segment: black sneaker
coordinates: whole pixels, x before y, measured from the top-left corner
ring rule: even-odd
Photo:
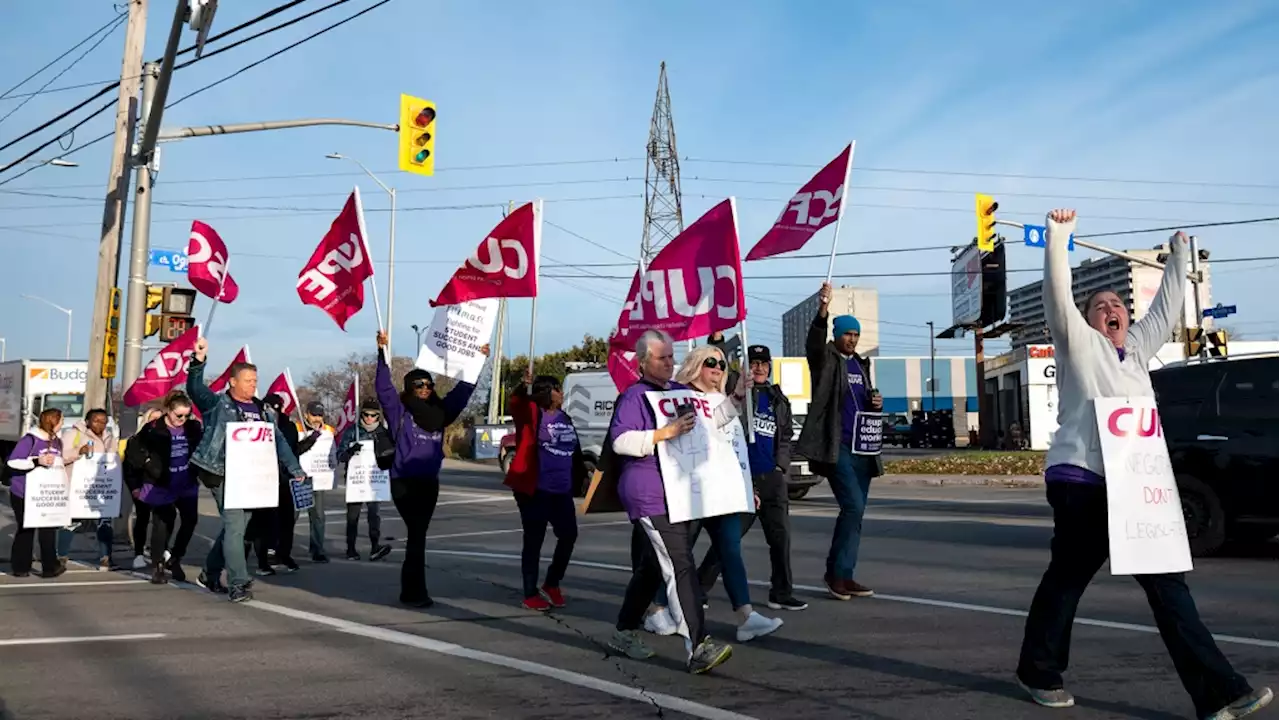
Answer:
[[[327,564],[330,562],[327,556],[323,554],[312,554],[312,562],[318,564]]]
[[[291,557],[281,561],[287,573],[294,573],[300,570],[300,566]]]
[[[219,578],[210,579],[203,569],[197,579],[197,584],[210,592],[217,594],[224,594],[228,593],[228,589],[224,586]]]
[[[171,558],[167,565],[171,579],[176,582],[186,582],[187,578],[183,569],[179,558]]]
[[[168,583],[168,577],[163,564],[159,565],[156,565],[150,578],[150,584],[163,585]]]
[[[54,579],[66,573],[67,569],[65,565],[59,564],[49,570],[41,572],[41,577],[45,579]]]
[[[392,549],[390,545],[386,544],[383,544],[373,549],[370,556],[370,561],[378,561],[388,556]]]
[[[25,571],[21,572],[16,572],[12,573],[12,577],[23,578],[30,577],[31,574],[30,571]]]
[[[258,576],[263,577],[273,576],[277,574],[273,567],[269,566],[260,566],[255,572]]]
[[[348,549],[345,556],[346,560],[351,561],[357,561],[361,560],[361,556],[356,550],[352,549]]]
[[[241,603],[253,600],[253,594],[247,587],[241,586],[231,587],[229,594],[229,601],[235,603]]]
[[[793,596],[789,596],[781,599],[770,598],[767,603],[767,607],[774,610],[785,610],[796,611],[805,610],[808,606],[806,603],[797,599]]]

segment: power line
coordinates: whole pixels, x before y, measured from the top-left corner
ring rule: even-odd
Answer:
[[[101,33],[116,24],[123,18],[127,17],[127,13],[119,13],[105,24],[94,31],[67,50],[34,72],[0,95],[0,100],[12,98],[11,93],[52,66]],[[40,94],[36,92],[31,95]]]
[[[1223,221],[1145,229],[1088,234],[1077,236],[1083,239],[1156,232],[1163,232],[1212,227],[1242,225],[1279,221],[1280,217],[1271,217],[1232,221]]]
[[[69,64],[51,78],[37,90],[37,94],[73,68],[87,55],[100,46],[111,35],[114,30],[124,23],[128,15],[123,13],[118,15],[110,22],[95,32],[95,34],[101,33],[100,37]],[[24,99],[0,118],[0,124],[26,105],[36,95],[31,95]],[[76,47],[86,42],[82,41]]]

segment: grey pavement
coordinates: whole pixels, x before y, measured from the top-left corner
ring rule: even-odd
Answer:
[[[644,662],[609,657],[604,650],[628,576],[630,526],[621,515],[584,516],[575,561],[564,584],[571,605],[549,617],[519,609],[519,518],[495,471],[451,462],[429,539],[428,580],[437,606],[421,612],[396,606],[401,550],[379,563],[343,561],[342,506],[331,497],[328,547],[333,563],[257,581],[255,602],[238,606],[190,586],[152,586],[128,572],[100,573],[82,566],[54,581],[0,577],[0,717],[9,718],[653,718],[1104,718],[1191,718],[1191,708],[1154,628],[1143,594],[1131,579],[1100,574],[1081,605],[1068,678],[1079,705],[1068,711],[1041,710],[1025,701],[1011,681],[1025,611],[1046,561],[1052,521],[1041,490],[1028,488],[873,485],[857,578],[878,590],[877,598],[838,603],[817,592],[836,507],[825,486],[792,506],[794,576],[810,609],[784,615],[786,624],[774,635],[735,647],[734,658],[708,676],[689,676],[682,668],[682,646],[677,639],[648,637],[659,656]],[[1256,684],[1277,685],[1277,563],[1275,543],[1199,561],[1189,578],[1204,618],[1233,662]],[[715,589],[708,614],[712,634],[731,641],[734,621],[722,588]],[[756,529],[744,541],[748,570],[755,581],[768,576],[767,547]],[[190,561],[199,562],[218,526],[208,501]],[[388,504],[383,531],[402,538],[403,528]],[[298,524],[294,555],[305,559],[306,520]],[[12,532],[12,514],[0,505],[0,534]],[[88,539],[79,539],[75,556],[89,560]],[[753,593],[763,612],[766,588],[758,583]]]

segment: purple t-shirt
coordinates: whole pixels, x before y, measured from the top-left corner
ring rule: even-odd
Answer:
[[[568,416],[561,410],[542,412],[538,432],[539,470],[537,489],[556,494],[569,494],[572,490],[572,476],[574,452],[577,446],[577,437],[575,428]]]
[[[140,491],[140,499],[150,506],[157,507],[172,504],[180,498],[199,497],[199,487],[190,469],[189,462],[191,449],[183,427],[172,427],[165,424],[170,433],[170,442],[169,483],[168,487],[159,487],[145,482]]]
[[[250,402],[244,402],[236,401],[243,415],[245,421],[263,421],[262,414],[254,403]]]
[[[846,372],[848,392],[843,394],[840,405],[841,413],[841,436],[843,445],[851,448],[853,442],[856,413],[860,410],[870,408],[870,394],[862,365],[856,357],[851,357],[846,360]]]
[[[642,457],[618,456],[622,466],[618,486],[619,498],[632,521],[641,518],[667,514],[665,493],[657,453]],[[621,393],[615,404],[615,411],[609,434],[610,439],[616,438],[629,431],[651,431],[656,429],[656,420],[645,394],[663,389],[643,381],[639,381]],[[687,389],[683,385],[671,381],[667,390]]]

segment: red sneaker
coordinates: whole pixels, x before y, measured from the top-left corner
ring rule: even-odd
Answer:
[[[526,598],[522,601],[522,607],[529,610],[544,612],[551,610],[552,606],[547,600],[540,595],[536,595],[532,597]]]
[[[543,595],[552,607],[557,608],[563,608],[567,605],[563,594],[559,587],[550,587],[544,585],[542,588]]]

